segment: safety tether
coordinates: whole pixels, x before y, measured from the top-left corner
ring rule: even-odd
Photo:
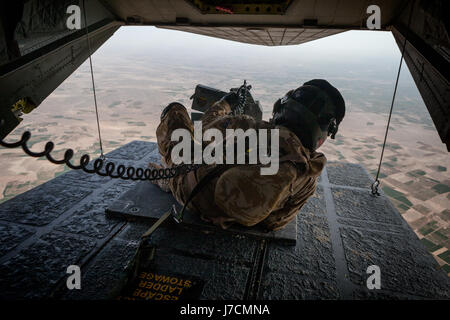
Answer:
[[[402,49],[401,57],[399,65],[393,94],[391,102],[390,110],[387,124],[382,148],[381,153],[380,159],[375,180],[371,186],[372,191],[372,195],[380,196],[378,189],[380,183],[379,176],[381,168],[384,152],[388,135],[393,108],[397,90],[399,79],[400,74],[404,57],[405,50],[407,41],[406,35],[405,34]],[[411,8],[409,17],[408,26],[408,30],[410,25],[413,9],[413,4],[411,4]]]
[[[103,161],[105,158],[103,151],[102,141],[101,134],[99,118],[96,93],[94,77],[92,61],[92,55],[89,36],[87,17],[85,4],[85,0],[83,0],[83,10],[85,23],[86,37],[87,41],[89,58],[90,68],[91,78],[92,82],[92,86],[94,101],[96,116],[99,141],[101,155],[100,156],[100,157]]]

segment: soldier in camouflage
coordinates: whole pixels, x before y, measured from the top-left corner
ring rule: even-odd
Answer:
[[[233,166],[211,180],[201,193],[197,194],[188,205],[189,211],[198,213],[201,218],[225,229],[235,223],[248,227],[258,225],[268,230],[277,230],[282,228],[293,219],[308,199],[315,192],[317,180],[326,163],[325,155],[316,151],[330,135],[333,139],[345,114],[345,103],[339,91],[325,80],[317,79],[306,82],[303,86],[289,92],[274,104],[273,117],[269,122],[256,120],[248,115],[232,115],[232,110],[240,103],[236,93],[231,92],[211,106],[202,117],[203,132],[210,128],[217,128],[225,135],[225,129],[279,129],[279,169],[276,175],[260,175],[260,165],[245,164]],[[193,134],[193,124],[185,107],[178,103],[172,103],[166,107],[161,116],[161,122],[157,129],[157,139],[163,167],[170,167],[174,165],[171,158],[171,150],[177,142],[171,141],[171,134],[175,129],[184,128]],[[196,170],[165,181],[154,181],[163,189],[171,192],[180,204],[184,204],[196,185],[216,165],[205,165]],[[158,164],[150,163],[149,167],[160,168]]]

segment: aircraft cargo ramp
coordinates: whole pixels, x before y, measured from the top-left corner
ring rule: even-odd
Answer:
[[[296,245],[289,245],[239,234],[209,231],[205,233],[174,226],[161,227],[153,235],[151,241],[157,247],[152,266],[156,273],[190,275],[203,282],[200,299],[427,299],[450,299],[450,280],[385,196],[373,197],[370,193],[371,178],[361,166],[347,163],[329,163],[323,172],[315,196],[309,199],[298,216]],[[124,270],[134,256],[141,236],[152,224],[139,221],[129,221],[107,216],[104,210],[134,186],[136,182],[106,178],[77,171],[70,171],[0,205],[0,275],[1,299],[31,298],[82,299],[102,299],[115,297],[123,284]],[[158,161],[156,143],[134,141],[107,154],[107,158],[116,162],[143,167],[150,161]],[[68,265],[81,266],[81,289],[68,290],[66,286]],[[381,289],[368,290],[366,283],[369,275],[366,270],[373,264],[380,268]],[[161,209],[161,214],[168,209],[168,205]]]

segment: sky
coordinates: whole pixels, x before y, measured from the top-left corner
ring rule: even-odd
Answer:
[[[248,44],[184,32],[147,26],[126,26],[120,28],[98,51],[93,57],[100,55],[107,57],[126,57],[130,59],[150,59],[157,62],[175,65],[189,66],[195,68],[209,65],[213,62],[251,70],[276,67],[283,67],[287,69],[298,68],[306,72],[315,73],[321,77],[336,76],[353,69],[363,77],[368,78],[372,77],[385,81],[394,82],[400,60],[401,53],[391,33],[384,31],[349,31],[298,45],[282,46],[273,47]],[[400,85],[406,87],[415,87],[411,76],[407,68],[403,68]]]
[[[274,54],[279,54],[287,56],[310,55],[328,53],[330,58],[339,59],[357,52],[361,56],[371,59],[383,56],[392,56],[399,55],[399,50],[390,32],[378,31],[348,31],[333,36],[320,39],[300,45],[280,46],[272,47],[239,43],[234,41],[227,40],[184,32],[153,27],[144,27],[126,26],[119,29],[111,39],[104,45],[106,49],[134,51],[138,49],[159,47],[164,50],[165,46],[172,49],[178,48],[188,54],[207,55],[219,52],[223,54],[239,54],[251,52],[263,56],[270,56]]]
[[[123,66],[134,61],[144,63],[157,63],[168,66],[190,68],[209,73],[219,73],[227,79],[240,78],[249,79],[256,70],[268,79],[281,79],[287,74],[286,81],[297,73],[299,81],[305,81],[305,77],[332,79],[337,86],[344,86],[343,82],[357,83],[368,88],[372,85],[384,84],[385,92],[383,103],[387,105],[392,94],[400,59],[401,53],[391,32],[381,31],[349,31],[297,45],[271,47],[267,46],[248,44],[184,32],[147,26],[123,26],[93,55],[95,66],[102,66],[102,57],[110,59],[121,59],[115,64]],[[403,65],[399,86],[399,95],[404,94],[421,99],[414,82],[407,68]]]
[[[371,65],[375,63],[393,63],[398,65],[400,57],[400,52],[391,33],[380,31],[350,31],[298,45],[269,47],[267,46],[247,44],[184,32],[150,27],[125,26],[121,28],[102,46],[101,50],[109,54],[132,55],[144,55],[149,52],[156,53],[168,59],[179,57],[181,52],[186,58],[205,59],[216,57],[221,57],[233,59],[237,57],[250,58],[243,61],[269,61],[273,63],[280,61],[288,61],[296,65],[313,61],[327,63],[338,63],[350,57],[352,58],[352,63],[359,63]]]

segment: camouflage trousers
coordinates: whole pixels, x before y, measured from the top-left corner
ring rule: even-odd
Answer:
[[[192,138],[193,136],[194,126],[185,107],[178,103],[170,103],[163,111],[161,118],[161,122],[157,129],[156,133],[158,146],[161,157],[161,163],[163,167],[170,167],[175,166],[171,157],[172,148],[179,142],[170,140],[173,132],[178,129],[184,129],[190,132]],[[170,191],[180,204],[184,204],[194,188],[204,175],[215,166],[208,165],[194,171],[169,179],[155,182],[164,190]],[[196,198],[203,197],[209,190],[203,190],[201,195],[195,197],[188,206],[191,211],[198,212],[199,210],[195,204],[198,202]]]

